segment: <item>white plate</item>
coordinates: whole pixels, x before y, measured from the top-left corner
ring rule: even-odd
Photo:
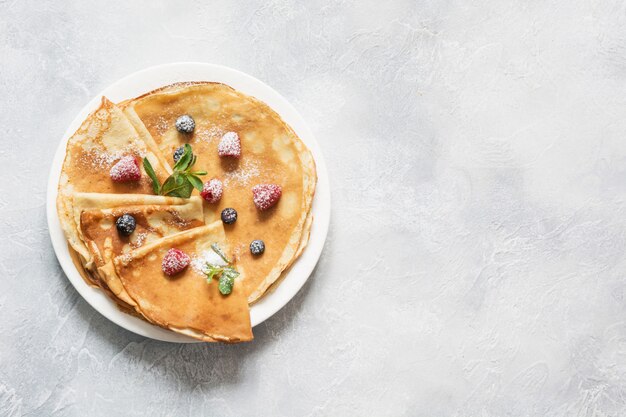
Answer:
[[[300,114],[278,92],[254,77],[228,67],[203,63],[172,63],[148,68],[134,73],[116,82],[94,97],[78,114],[66,131],[59,145],[50,171],[47,197],[47,217],[50,235],[56,255],[65,273],[75,288],[88,303],[111,321],[128,330],[143,336],[164,341],[184,343],[196,342],[196,340],[161,328],[124,313],[101,291],[86,284],[72,262],[56,209],[57,186],[65,154],[67,140],[79,127],[84,119],[98,106],[103,95],[116,102],[135,97],[165,85],[183,81],[214,81],[227,84],[242,92],[262,100],[278,113],[294,130],[311,151],[316,162],[318,181],[312,208],[314,217],[308,246],[279,286],[250,308],[252,326],[258,325],[274,314],[292,299],[306,281],[313,270],[321,254],[328,230],[330,215],[330,192],[326,167],[318,144]]]

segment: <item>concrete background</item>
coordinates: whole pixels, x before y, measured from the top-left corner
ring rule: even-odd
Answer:
[[[85,0],[60,2],[0,0],[0,179],[0,416],[61,416],[262,416],[625,416],[626,410],[626,9],[624,2],[604,1],[339,1],[142,1],[126,2]],[[127,73],[156,64],[190,60],[225,64],[259,77],[285,95],[305,117],[321,144],[329,170],[334,204],[329,239],[315,275],[287,307],[255,330],[255,342],[239,346],[167,344],[144,339],[109,323],[82,300],[60,270],[49,240],[45,218],[45,192],[52,155],[68,123],[92,96]]]

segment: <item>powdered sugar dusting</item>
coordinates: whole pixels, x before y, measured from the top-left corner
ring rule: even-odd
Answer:
[[[191,220],[186,219],[182,217],[181,217],[179,212],[175,210],[171,210],[170,212],[171,216],[166,217],[165,221],[169,225],[177,227],[180,229],[186,229],[192,223]]]
[[[143,232],[138,232],[140,233],[135,233],[133,234],[134,238],[131,242],[131,247],[136,248],[141,247],[144,243],[147,237],[147,233]]]
[[[113,151],[106,150],[99,146],[90,149],[82,154],[81,162],[85,165],[88,165],[100,169],[106,169],[110,167],[118,160],[119,160],[125,156],[131,154],[141,158],[145,157],[146,153],[145,150],[129,144],[117,150]]]
[[[194,135],[194,139],[198,141],[210,142],[218,138],[221,138],[224,134],[224,130],[216,126],[212,126],[209,128],[197,128]]]
[[[133,259],[130,253],[125,253],[122,255],[120,255],[118,259],[120,260],[123,265],[126,265]]]
[[[161,116],[159,116],[154,124],[154,127],[159,135],[162,135],[169,130],[170,126],[170,125],[168,121],[165,117]]]
[[[248,249],[248,245],[244,243],[239,243],[241,244],[236,245],[233,251],[233,259],[236,261],[241,258],[242,252],[245,253]]]
[[[192,257],[191,264],[192,268],[201,274],[206,274],[208,271],[207,267],[207,263],[214,264],[214,265],[223,266],[227,265],[221,257],[215,253],[212,249],[208,249]]]
[[[260,175],[260,171],[258,162],[254,160],[245,160],[238,168],[225,174],[224,185],[227,186],[231,185],[231,182],[234,185],[245,186],[250,184],[253,180],[257,179]]]

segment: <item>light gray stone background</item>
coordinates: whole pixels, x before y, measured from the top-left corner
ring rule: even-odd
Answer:
[[[626,5],[615,1],[334,1],[78,1],[0,0],[0,178],[0,416],[481,416],[626,416]],[[89,99],[115,80],[147,66],[176,61],[200,61],[224,64],[257,76],[285,95],[306,118],[323,149],[331,180],[333,203],[331,228],[323,255],[310,281],[283,310],[255,329],[255,341],[246,345],[176,345],[144,339],[110,323],[81,299],[61,271],[49,241],[45,215],[46,187],[52,155],[68,124]]]

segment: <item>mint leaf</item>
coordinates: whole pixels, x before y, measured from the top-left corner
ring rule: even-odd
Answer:
[[[194,188],[202,192],[203,185],[202,180],[197,176],[208,174],[204,171],[188,172],[195,163],[198,158],[193,154],[192,147],[188,144],[184,144],[184,153],[174,166],[173,170],[173,174],[168,177],[164,183],[160,185],[153,168],[147,158],[143,159],[144,168],[152,180],[153,184],[153,190],[155,194],[169,196],[184,198],[190,198]]]
[[[149,162],[148,158],[144,157],[143,160],[143,165],[144,169],[152,181],[152,185],[154,193],[158,195],[160,194],[161,188],[159,181],[150,162]]]
[[[167,179],[163,185],[161,190],[161,194],[176,197],[189,198],[193,190],[193,186],[188,180],[185,174],[176,172]]]
[[[199,191],[202,191],[203,189],[203,184],[201,180],[196,176],[192,174],[187,174],[187,179],[192,185],[195,188]]]
[[[224,267],[222,274],[230,277],[233,279],[237,278],[240,274],[235,268],[231,266]]]
[[[175,172],[178,171],[183,171],[187,170],[191,161],[194,157],[191,146],[189,144],[185,144],[184,147],[184,152],[180,159],[177,161],[173,168]]]
[[[168,195],[172,192],[180,188],[181,184],[177,184],[177,179],[179,179],[179,177],[176,172],[166,179],[166,180],[163,184],[161,189],[161,193],[164,195]]]
[[[219,275],[218,288],[221,294],[226,295],[230,294],[234,285],[235,280],[240,274],[231,264],[231,263],[221,250],[217,244],[213,243],[211,247],[228,265],[224,266],[214,265],[216,264],[207,263],[205,273],[207,276],[207,281],[210,283],[213,278]]]
[[[212,250],[218,255],[222,258],[222,260],[228,264],[230,264],[232,263],[226,256],[216,243],[212,243],[211,246]]]
[[[234,283],[234,277],[228,275],[224,272],[223,272],[219,279],[218,286],[218,288],[221,294],[225,295],[229,295],[232,291],[232,290]]]
[[[210,283],[212,279],[223,271],[223,268],[219,266],[213,264],[207,263],[205,272],[207,276],[207,281]]]

